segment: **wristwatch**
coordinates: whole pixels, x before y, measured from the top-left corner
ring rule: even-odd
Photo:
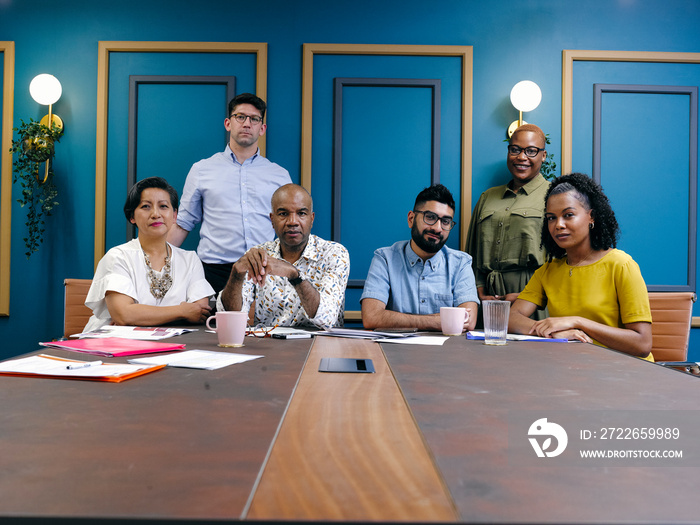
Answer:
[[[299,273],[298,277],[291,279],[288,278],[289,283],[293,286],[295,287],[302,283],[304,280],[300,272]]]

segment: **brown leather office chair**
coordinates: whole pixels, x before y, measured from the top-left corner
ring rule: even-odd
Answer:
[[[92,314],[92,310],[84,305],[85,300],[92,281],[91,279],[64,279],[65,294],[64,317],[64,337],[68,338],[70,335],[82,332]]]
[[[692,292],[648,292],[652,316],[652,351],[655,361],[660,362],[668,361],[683,362],[687,361],[687,356],[693,304],[696,299],[696,294]]]

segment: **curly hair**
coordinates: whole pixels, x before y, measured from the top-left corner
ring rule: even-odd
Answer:
[[[545,207],[550,196],[569,192],[573,192],[576,199],[580,201],[586,210],[591,210],[594,221],[594,225],[590,231],[590,237],[591,247],[595,250],[603,250],[616,247],[619,234],[619,226],[607,197],[600,186],[587,175],[580,173],[572,173],[557,178],[553,180],[545,197]],[[558,246],[550,234],[546,219],[543,224],[541,246],[545,249],[549,262],[554,258],[563,258],[566,254],[566,250]]]

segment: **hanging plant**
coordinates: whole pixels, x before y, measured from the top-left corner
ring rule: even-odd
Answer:
[[[55,144],[63,134],[63,130],[55,125],[50,128],[45,125],[30,119],[29,124],[21,120],[21,125],[15,129],[17,139],[12,141],[11,153],[16,154],[13,166],[13,183],[19,182],[22,190],[21,198],[16,200],[20,205],[27,208],[27,216],[26,225],[28,229],[28,236],[24,238],[27,259],[37,250],[43,241],[44,225],[44,218],[51,215],[53,208],[58,205],[57,199],[57,191],[53,178],[54,174],[51,164]]]
[[[554,160],[554,155],[548,152],[546,159],[542,163],[540,168],[540,172],[546,180],[550,181],[556,178],[557,176],[556,170],[557,166],[556,162]],[[545,134],[546,144],[549,145],[550,143],[550,139],[549,134]]]

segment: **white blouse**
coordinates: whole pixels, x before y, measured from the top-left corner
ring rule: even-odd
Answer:
[[[112,320],[106,304],[105,297],[107,291],[118,292],[133,298],[136,303],[157,306],[168,306],[179,305],[182,301],[191,302],[214,295],[214,290],[205,278],[202,263],[194,251],[189,251],[170,245],[172,251],[171,262],[171,273],[173,284],[162,299],[157,299],[151,294],[147,267],[139,240],[134,239],[126,243],[110,249],[98,264],[85,304],[94,312],[83,331],[91,331],[111,323]],[[159,278],[163,272],[155,272]]]

